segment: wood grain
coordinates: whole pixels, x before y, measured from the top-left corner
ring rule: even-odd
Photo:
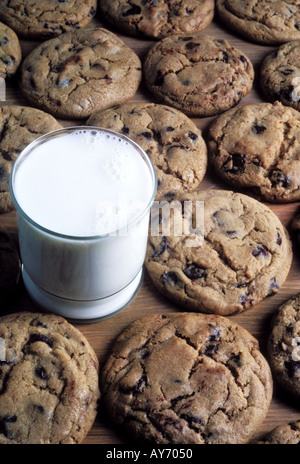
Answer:
[[[98,357],[101,365],[105,360],[113,340],[125,326],[137,318],[154,313],[174,312],[181,310],[156,292],[146,274],[140,291],[132,304],[119,314],[102,322],[87,324],[76,324],[90,342]],[[259,340],[262,352],[265,353],[266,338],[269,332],[270,319],[279,304],[300,291],[300,253],[293,236],[294,256],[292,267],[287,280],[277,295],[267,298],[262,302],[251,309],[238,315],[229,317],[244,327]],[[258,45],[243,40],[226,29],[216,18],[212,24],[202,33],[225,39],[248,55],[254,65],[256,76],[253,88],[249,94],[243,99],[240,105],[265,101],[258,84],[259,68],[262,60],[274,47]],[[285,422],[299,419],[300,414],[299,407],[289,398],[277,389],[275,384],[273,399],[266,419],[261,429],[257,431],[260,435]],[[126,443],[124,438],[120,432],[116,431],[107,418],[101,404],[98,416],[84,443],[89,444],[119,444]],[[278,216],[284,225],[288,227],[293,216],[298,207],[298,202],[284,205],[268,205]],[[2,308],[2,314],[8,311],[37,310],[27,295],[22,285],[20,292],[13,304],[9,307]],[[142,59],[153,42],[149,40],[137,39],[118,34]],[[9,82],[7,86],[7,103],[26,104],[18,84],[18,76]],[[201,185],[201,189],[222,188],[227,188],[209,169]],[[16,222],[15,211],[0,216],[0,224],[7,226],[16,235]],[[152,96],[146,91],[143,82],[132,101],[153,101]],[[207,129],[214,118],[194,118],[194,122],[203,131],[204,137]],[[21,44],[24,58],[38,43],[38,42],[23,40]],[[92,24],[104,26],[115,32],[117,31],[97,18]],[[84,121],[70,121],[59,121],[65,126],[80,124]]]

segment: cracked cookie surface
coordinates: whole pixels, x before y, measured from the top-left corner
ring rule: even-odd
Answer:
[[[227,318],[211,315],[174,313],[162,315],[151,315],[138,320],[129,325],[117,339],[102,371],[101,384],[104,402],[113,421],[124,428],[138,440],[154,442],[160,444],[214,444],[245,443],[249,441],[259,428],[266,415],[272,397],[272,382],[269,365],[261,353],[257,342],[250,333]]]
[[[273,45],[283,43],[292,40],[300,39],[300,8],[298,0],[216,0],[216,8],[219,16],[223,22],[233,30],[247,39],[260,43]]]
[[[207,149],[200,130],[196,126],[187,116],[175,109],[164,105],[149,103],[125,103],[125,104],[102,111],[94,113],[87,122],[88,125],[97,126],[108,128],[126,135],[144,149],[151,159],[156,170],[158,186],[156,200],[160,200],[164,196],[173,192],[193,191],[203,179],[207,164]]]
[[[22,56],[19,40],[17,36],[13,30],[2,23],[0,23],[0,78],[6,79],[10,77],[15,74],[21,62]]]
[[[299,401],[300,397],[300,352],[299,348],[300,340],[300,293],[281,305],[278,309],[272,321],[271,332],[268,339],[268,357],[273,374],[276,381],[282,388],[288,392]]]
[[[241,189],[245,189],[266,201],[279,203],[296,201],[300,199],[300,152],[299,148],[300,138],[300,113],[292,108],[283,106],[280,102],[272,103],[260,103],[232,109],[218,117],[210,127],[208,135],[208,144],[210,160],[216,171],[223,179],[231,185]]]
[[[161,293],[182,307],[200,312],[227,315],[243,311],[253,306],[266,297],[274,294],[285,280],[289,271],[292,259],[291,243],[286,231],[278,218],[268,207],[246,195],[222,190],[208,190],[175,196],[170,205],[174,207],[169,215],[162,210],[159,233],[154,233],[151,225],[145,262],[145,266],[154,285]],[[198,202],[203,202],[203,218],[197,210]]]
[[[34,108],[15,105],[4,105],[0,107],[0,212],[3,213],[13,209],[13,205],[10,194],[9,185],[9,179],[12,165],[22,150],[30,143],[42,135],[62,127],[52,116],[44,112]]]
[[[86,26],[96,14],[97,4],[97,0],[22,0],[22,2],[15,0],[1,0],[0,7],[0,19],[10,26],[17,34],[24,38],[35,39],[40,40],[55,36],[67,31],[80,28]]]
[[[86,29],[65,33],[59,37],[46,41],[33,50],[25,59],[21,68],[21,87],[24,95],[32,105],[36,106],[58,117],[76,119],[88,117],[95,111],[129,100],[137,91],[141,78],[141,63],[137,55],[119,38],[108,30],[101,28],[95,29]]]
[[[150,38],[159,39],[174,34],[186,34],[198,32],[208,26],[212,20],[214,15],[214,0],[180,0],[176,1],[172,0],[151,0],[146,2],[142,0],[134,0],[134,2],[127,0],[102,0],[99,4],[100,9],[105,18],[109,21],[116,27],[131,35],[143,35]]]
[[[260,73],[260,84],[266,96],[273,101],[277,100],[281,101],[284,105],[290,106],[300,111],[300,40],[297,40],[286,43],[266,56],[261,66]]]
[[[244,53],[232,46],[227,41],[207,36],[196,34],[188,36],[173,36],[165,38],[151,47],[144,62],[143,70],[145,82],[148,88],[159,101],[179,109],[189,116],[209,116],[217,114],[234,106],[249,92],[252,86],[254,75],[252,63]]]
[[[1,316],[0,321],[0,335],[5,341],[5,360],[0,360],[0,444],[75,444],[81,442],[91,427],[96,415],[97,402],[99,398],[98,373],[98,360],[93,350],[83,335],[74,327],[62,318],[54,315],[25,312]]]
[[[288,424],[285,424],[278,426],[268,433],[258,441],[254,442],[254,444],[300,444],[300,421],[295,421],[297,422],[292,422]]]

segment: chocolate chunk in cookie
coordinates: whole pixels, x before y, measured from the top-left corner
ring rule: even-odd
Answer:
[[[231,46],[227,41],[211,37],[194,34],[189,36],[173,36],[165,38],[151,47],[146,57],[143,68],[145,81],[148,88],[159,101],[176,108],[191,116],[212,116],[237,105],[242,98],[247,95],[252,86],[254,75],[253,66],[244,53]]]
[[[108,128],[126,135],[142,147],[152,160],[157,174],[158,184],[156,199],[159,200],[171,192],[194,191],[203,178],[206,170],[207,160],[207,149],[200,130],[196,126],[187,116],[173,108],[163,105],[148,103],[126,103],[93,114],[86,123],[90,125]]]
[[[142,318],[129,325],[117,339],[102,371],[101,380],[101,388],[104,402],[112,421],[127,430],[136,440],[160,444],[238,444],[247,443],[257,432],[267,413],[272,394],[272,379],[268,364],[260,352],[257,341],[244,329],[228,319],[220,316],[205,315],[192,313],[172,313],[174,314],[153,315]]]
[[[27,56],[22,65],[21,72],[21,89],[30,103],[58,117],[76,119],[88,117],[95,111],[129,100],[136,92],[141,79],[141,63],[137,55],[120,39],[114,33],[102,28],[84,29],[73,32],[68,32],[58,37],[42,43]]]
[[[176,195],[170,204],[172,213],[163,217],[158,233],[150,234],[145,263],[149,275],[154,285],[161,293],[181,307],[205,313],[227,315],[240,312],[252,307],[264,298],[276,293],[287,277],[291,265],[292,257],[291,243],[286,231],[277,217],[268,207],[246,195],[223,190],[210,190],[208,191],[195,191],[189,194]],[[203,202],[203,218],[197,210],[198,202]],[[163,239],[167,241],[167,246],[162,248],[160,245]],[[157,253],[158,248],[162,251]]]
[[[261,103],[244,106],[230,110],[217,118],[210,127],[208,137],[208,144],[210,160],[217,173],[230,185],[253,194],[263,200],[278,203],[297,201],[300,199],[300,166],[299,153],[300,131],[300,116],[299,112],[291,108],[283,106],[280,102],[272,103]]]
[[[92,348],[84,336],[74,327],[62,318],[55,315],[26,312],[1,316],[0,321],[0,336],[2,340],[0,368],[0,444],[74,444],[82,442],[92,425],[96,416],[99,396],[98,375],[98,360]]]
[[[165,1],[159,0],[152,0],[148,1],[140,0],[136,0],[132,3],[126,0],[102,0],[99,4],[100,11],[105,18],[116,27],[128,34],[135,36],[145,36],[150,38],[159,39],[171,35],[177,34],[184,35],[198,32],[208,26],[212,20],[214,15],[214,0],[183,0],[179,1],[169,0]]]

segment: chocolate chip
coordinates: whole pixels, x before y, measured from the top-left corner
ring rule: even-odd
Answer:
[[[252,251],[252,255],[255,257],[261,256],[266,257],[268,253],[266,249],[262,246],[258,246],[255,248],[256,249]]]
[[[231,155],[232,165],[232,167],[228,169],[225,169],[225,172],[235,174],[243,173],[245,168],[245,161],[243,157],[239,154],[237,153]]]
[[[222,51],[222,61],[226,63],[228,63],[228,53],[224,51]]]
[[[141,7],[140,7],[137,5],[132,5],[132,7],[126,11],[122,13],[123,18],[124,17],[134,15],[140,14],[141,12]]]
[[[44,408],[43,406],[38,404],[34,404],[33,406],[36,411],[40,414],[43,414],[44,412]]]
[[[47,380],[48,378],[48,376],[45,369],[42,367],[36,366],[34,371],[36,376],[43,380]]]
[[[280,70],[280,73],[286,76],[291,74],[295,71],[292,69],[283,69],[285,70]]]
[[[272,185],[272,187],[274,187],[280,183],[283,188],[287,188],[290,184],[290,180],[288,177],[282,170],[276,169],[271,172],[270,178]]]
[[[279,94],[281,98],[286,100],[289,101],[289,102],[294,100],[294,88],[292,85],[288,85],[290,86],[284,87],[280,90]]]
[[[193,280],[206,277],[207,273],[206,269],[202,267],[195,263],[192,263],[188,265],[184,270],[185,275],[192,280]]]
[[[35,333],[37,334],[31,334],[30,337],[29,342],[27,343],[31,344],[37,342],[41,342],[45,343],[49,346],[52,347],[53,345],[53,341],[48,337],[42,334],[41,334]]]
[[[239,302],[244,305],[248,300],[248,298],[249,294],[247,293],[244,295],[239,296]]]
[[[164,285],[178,286],[182,283],[178,276],[176,272],[172,272],[172,271],[165,274],[163,274],[161,278]]]
[[[193,415],[189,414],[185,414],[181,415],[181,418],[185,420],[190,424],[196,424],[202,426],[204,425],[204,423],[202,419]]]
[[[181,40],[184,41],[189,41],[193,39],[193,37],[189,36],[187,37],[182,37]]]
[[[39,320],[38,319],[34,319],[34,320],[30,322],[30,326],[38,327],[47,328],[45,329],[49,328],[43,323]]]
[[[124,126],[122,129],[122,133],[126,135],[130,133],[128,132],[130,131],[128,127]]]
[[[214,354],[218,351],[219,345],[217,344],[209,344],[205,349],[204,354],[208,356],[212,356]]]
[[[96,11],[97,10],[93,7],[91,7],[90,11],[88,16],[91,17],[93,17],[95,15]]]
[[[162,86],[164,82],[164,76],[160,70],[158,70],[156,76],[154,83],[155,86]]]
[[[175,130],[172,126],[168,126],[167,128],[166,126],[166,131],[169,132],[171,132]]]
[[[277,243],[279,245],[283,244],[282,243],[282,238],[280,233],[279,232],[278,230],[277,232],[276,244]]]
[[[180,384],[183,382],[181,380],[177,379],[172,379],[171,382],[176,384]]]
[[[190,84],[190,80],[188,79],[185,80],[181,83],[185,86],[189,86]]]
[[[7,438],[11,437],[8,429],[8,424],[11,424],[16,422],[17,420],[17,416],[13,415],[5,415],[7,416],[0,417],[0,433],[4,435]]]
[[[147,381],[146,376],[142,376],[139,380],[136,385],[132,386],[122,386],[120,387],[120,391],[126,394],[135,393],[137,393],[143,389],[143,388],[147,383]]]
[[[255,123],[252,127],[252,131],[256,134],[260,134],[266,130],[266,127],[262,125],[256,124]]]
[[[290,325],[286,326],[286,332],[291,335],[293,334],[294,326],[293,324],[288,324]]]
[[[226,234],[230,236],[234,236],[238,233],[237,232],[236,230],[228,230],[227,229]]]
[[[276,292],[277,294],[276,290],[280,287],[279,286],[275,278],[272,278],[270,281],[270,287],[269,287],[270,289],[268,295],[269,296],[271,296],[275,294]]]
[[[163,198],[164,201],[172,201],[175,197],[175,193],[173,192],[169,192],[165,194]]]
[[[7,43],[9,42],[7,37],[5,36],[1,39],[0,43],[1,47],[3,45],[9,44]]]
[[[244,57],[246,56],[240,55],[240,59],[242,62],[247,64],[246,69],[247,69],[249,65],[248,60]]]
[[[237,367],[241,367],[243,364],[241,360],[241,355],[239,354],[232,354],[229,359],[229,362],[231,362]]]
[[[296,361],[290,360],[292,361],[286,361],[285,360],[284,365],[287,371],[289,377],[292,378],[293,378],[295,374],[296,374],[300,367],[300,361]]]
[[[194,141],[198,139],[198,138],[197,134],[193,133],[194,132],[189,132],[188,135],[188,137]]]
[[[188,42],[186,45],[186,49],[189,50],[193,50],[197,48],[199,45],[200,47],[200,43],[194,42]]]
[[[220,330],[219,328],[215,327],[213,327],[213,332],[210,336],[209,340],[211,341],[215,341],[219,340]]]
[[[148,140],[151,140],[152,138],[152,133],[148,131],[146,131],[139,134],[140,135],[144,137]]]
[[[169,244],[168,240],[164,237],[163,238],[160,243],[158,247],[154,249],[154,252],[152,256],[154,258],[160,257],[167,249]]]

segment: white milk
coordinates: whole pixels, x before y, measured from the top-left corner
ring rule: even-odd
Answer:
[[[31,296],[46,309],[74,319],[99,319],[119,310],[129,302],[139,285],[146,246],[150,207],[155,195],[156,185],[154,169],[147,155],[135,144],[124,137],[109,131],[84,127],[63,129],[42,137],[27,147],[16,160],[11,177],[11,194],[18,212],[18,227],[24,282]]]

